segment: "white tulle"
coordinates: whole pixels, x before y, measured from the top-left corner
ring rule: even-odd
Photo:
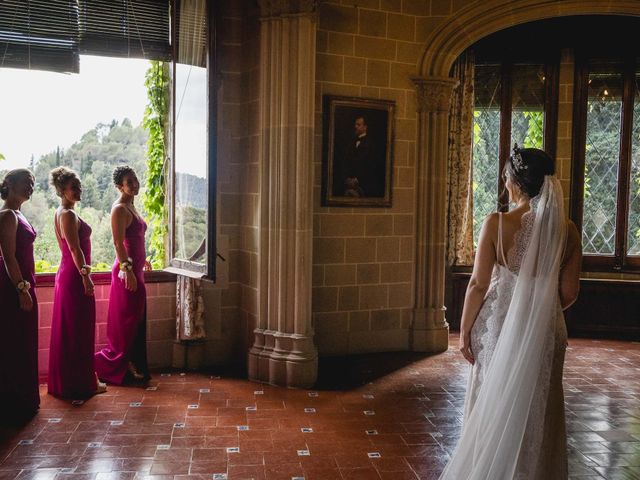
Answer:
[[[465,419],[461,437],[450,461],[441,476],[440,480],[505,480],[534,478],[536,473],[529,470],[535,467],[540,453],[543,420],[538,412],[544,412],[550,378],[550,369],[555,343],[555,320],[559,305],[558,285],[560,268],[566,236],[566,227],[561,186],[555,176],[546,176],[541,193],[530,202],[533,222],[517,276],[513,292],[500,334],[472,408]]]

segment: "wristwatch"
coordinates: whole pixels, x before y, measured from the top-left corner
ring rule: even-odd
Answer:
[[[87,276],[91,273],[92,269],[91,265],[83,265],[80,270],[80,274],[83,276]]]
[[[30,290],[31,286],[30,282],[29,282],[25,280],[20,280],[16,285],[16,289],[21,293],[27,292]]]

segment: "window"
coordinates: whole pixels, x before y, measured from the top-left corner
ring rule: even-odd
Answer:
[[[213,38],[212,12],[206,0],[176,1],[175,7],[173,44],[175,61],[172,70],[172,87],[173,151],[170,176],[172,193],[169,197],[170,221],[170,268],[183,273],[187,271],[197,276],[206,276],[215,280],[216,237],[215,232],[215,98],[208,93],[214,91],[212,69],[214,64],[213,55],[214,49],[209,47]]]
[[[497,62],[480,62],[476,64],[474,83],[475,96],[474,102],[473,153],[473,199],[474,245],[476,245],[482,223],[485,217],[497,208],[505,210],[507,198],[501,173],[515,143],[524,147],[543,148],[553,154],[555,142],[555,101],[553,93],[556,83],[556,62],[550,61],[535,63],[514,62],[509,60]]]
[[[574,107],[574,163],[571,213],[574,221],[582,233],[584,268],[594,270],[633,270],[640,268],[640,65],[632,58],[602,61],[578,55],[577,62],[576,93]]]
[[[115,164],[130,163],[137,172],[144,190],[146,174],[149,166],[149,192],[153,192],[148,206],[155,219],[148,231],[149,253],[156,255],[155,267],[167,265],[214,279],[215,255],[215,97],[208,93],[213,91],[214,42],[211,2],[204,0],[142,0],[119,2],[108,0],[31,0],[27,10],[21,0],[7,0],[0,3],[0,96],[13,101],[3,101],[0,130],[6,143],[0,143],[0,169],[26,166],[35,170],[38,184],[34,198],[26,208],[40,232],[36,249],[39,271],[55,271],[60,255],[50,226],[57,201],[48,185],[48,171],[56,165],[67,165],[79,172],[83,182],[84,196],[79,212],[93,227],[93,263],[105,270],[113,260],[109,215],[110,206],[117,194],[111,184],[111,172]],[[141,123],[148,95],[152,108],[148,110],[155,119]],[[81,73],[77,75],[65,76],[48,72]],[[144,191],[137,208],[144,210]],[[167,81],[164,72],[170,72],[172,81]],[[150,135],[152,148],[146,144]],[[170,43],[170,21],[173,39]]]
[[[110,269],[114,256],[110,225],[110,209],[118,194],[111,181],[111,173],[116,165],[126,162],[135,169],[141,181],[143,198],[147,167],[145,156],[148,133],[141,125],[147,97],[144,80],[149,64],[148,60],[89,56],[81,55],[79,59],[80,74],[70,76],[52,72],[5,68],[0,71],[0,102],[3,106],[0,118],[0,130],[3,134],[0,149],[6,158],[0,165],[0,171],[21,167],[30,168],[36,176],[35,190],[32,199],[24,205],[25,214],[39,233],[34,246],[37,273],[56,272],[60,259],[60,253],[52,226],[54,213],[60,201],[49,183],[49,171],[59,165],[72,167],[81,177],[83,190],[82,199],[77,208],[78,214],[92,226],[92,262],[97,271]],[[136,202],[139,209],[143,209],[140,199]]]

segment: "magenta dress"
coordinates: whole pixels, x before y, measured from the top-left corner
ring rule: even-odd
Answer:
[[[96,310],[94,297],[85,295],[82,277],[75,264],[66,240],[59,240],[62,255],[60,266],[56,274],[49,359],[48,393],[59,397],[73,399],[85,399],[95,394],[97,388],[94,365],[95,328]],[[79,242],[87,264],[91,264],[91,227],[79,217]]]
[[[145,234],[147,226],[144,220],[134,215],[131,224],[126,228],[124,244],[129,257],[133,260],[133,268],[137,281],[137,289],[134,293],[125,288],[124,280],[119,278],[120,265],[117,259],[113,265],[109,301],[107,324],[108,346],[95,354],[95,368],[99,378],[104,381],[119,385],[124,382],[129,361],[133,362],[140,372],[148,376],[148,372],[146,360],[146,292],[143,268],[146,257],[145,248]]]
[[[17,291],[6,270],[4,260],[0,255],[0,306],[2,313],[0,317],[0,337],[3,343],[0,349],[0,401],[2,405],[0,416],[3,420],[20,421],[33,415],[40,405],[38,374],[38,304],[34,289],[35,283],[35,272],[33,248],[36,232],[22,215],[18,214],[15,255],[24,279],[30,282],[32,287],[30,293],[33,300],[33,309],[29,312],[20,309]]]

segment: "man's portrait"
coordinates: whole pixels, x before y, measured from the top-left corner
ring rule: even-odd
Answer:
[[[325,108],[323,182],[323,205],[361,206],[391,206],[391,178],[392,134],[394,101],[360,99],[326,96],[324,103]]]

